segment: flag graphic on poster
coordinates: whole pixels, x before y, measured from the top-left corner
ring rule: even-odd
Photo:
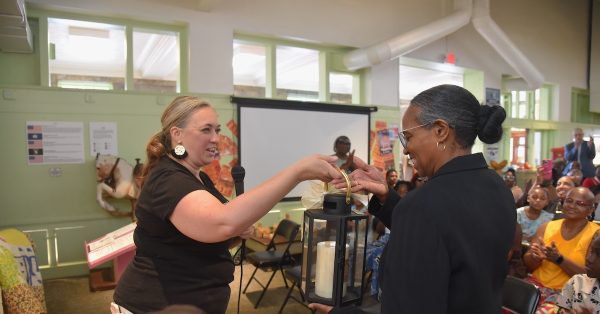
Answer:
[[[65,122],[43,121],[26,121],[27,161],[29,165],[44,164],[78,164],[84,162],[83,145],[83,122]]]

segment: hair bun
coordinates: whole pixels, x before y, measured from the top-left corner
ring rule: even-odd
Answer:
[[[496,106],[482,105],[480,109],[478,125],[478,136],[481,141],[485,143],[490,144],[498,142],[501,138],[503,133],[502,124],[506,117],[506,113],[504,109],[500,106]]]

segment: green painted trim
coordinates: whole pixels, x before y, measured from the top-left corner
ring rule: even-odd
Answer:
[[[485,91],[484,74],[482,71],[470,69],[464,69],[463,76],[463,87],[471,92],[477,99],[481,103],[485,103]]]
[[[49,61],[49,51],[48,30],[48,21],[47,16],[39,16],[38,20],[39,24],[39,34],[38,32],[39,40],[39,54],[40,60],[39,64],[40,78],[40,86],[50,86]]]
[[[328,66],[329,53],[324,51],[319,51],[319,101],[324,102],[329,102],[331,98],[330,95],[330,72]]]
[[[70,12],[64,12],[52,10],[46,10],[32,3],[30,10],[28,7],[28,16],[37,17],[45,16],[51,18],[69,19],[86,21],[99,23],[112,24],[116,24],[126,26],[131,26],[135,28],[142,28],[149,30],[177,32],[181,32],[184,28],[188,27],[188,23],[182,23],[166,24],[126,18],[121,18],[110,16],[93,15]]]
[[[125,86],[125,90],[135,90],[134,79],[134,71],[133,48],[133,28],[129,25],[125,26],[126,50],[126,69]]]
[[[537,131],[538,130],[527,129],[527,143],[528,143],[526,151],[527,160],[526,161],[531,165],[535,165],[535,158],[534,154],[535,150],[535,144],[534,146],[535,140],[535,131]]]
[[[276,53],[276,45],[272,44],[267,44],[265,52],[266,73],[265,80],[266,85],[265,88],[265,98],[276,98],[277,93],[276,92],[277,87],[276,80],[277,80],[276,67],[277,58]]]
[[[256,44],[273,45],[288,46],[331,52],[344,53],[353,50],[354,48],[337,45],[315,43],[311,43],[304,41],[294,40],[283,38],[275,38],[236,32],[234,35],[234,40],[244,41],[248,43]]]
[[[511,159],[510,152],[510,137],[511,127],[507,127],[506,121],[503,128],[503,134],[502,139],[500,144],[502,152],[500,154],[502,157],[501,161],[502,160],[507,160],[509,163]]]
[[[180,54],[179,59],[179,75],[178,86],[177,91],[181,93],[189,93],[189,72],[190,64],[189,41],[189,32],[187,27],[184,27],[179,33],[178,39],[179,43]]]
[[[366,102],[363,98],[364,93],[363,92],[363,85],[364,77],[363,71],[358,72],[353,74],[352,96],[352,102],[356,104],[365,104]]]

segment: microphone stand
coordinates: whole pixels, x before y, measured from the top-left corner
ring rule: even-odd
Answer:
[[[237,313],[240,314],[240,305],[242,288],[243,278],[243,262],[245,258],[246,244],[246,240],[242,239],[240,246],[234,255],[233,259],[234,261],[234,265],[240,265],[240,281],[238,293],[238,300]],[[241,166],[236,166],[232,167],[231,173],[234,180],[235,188],[237,197],[244,193],[244,184],[243,180],[245,176],[245,169]],[[238,258],[239,256],[239,261],[235,262]]]

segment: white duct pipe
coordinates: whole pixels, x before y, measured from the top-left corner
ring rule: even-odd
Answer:
[[[446,17],[405,33],[390,40],[382,42],[366,48],[357,49],[346,54],[343,59],[345,65],[349,70],[354,70],[375,65],[395,58],[426,45],[452,33],[469,23],[472,12],[472,0],[455,0],[456,11],[450,15]]]
[[[474,27],[481,35],[526,82],[530,89],[536,89],[541,87],[544,81],[544,77],[541,73],[518,48],[514,44],[490,17],[489,0],[475,0],[472,20]]]

